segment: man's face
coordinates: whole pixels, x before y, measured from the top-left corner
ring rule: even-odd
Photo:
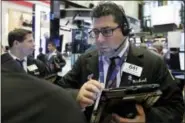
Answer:
[[[52,44],[48,44],[48,48],[49,52],[53,51],[54,50],[54,46]]]
[[[114,54],[114,50],[121,44],[124,39],[124,37],[121,30],[119,26],[115,21],[114,23],[114,17],[111,15],[107,16],[103,16],[99,18],[94,18],[93,21],[93,31],[96,32],[98,31],[96,30],[101,30],[106,34],[104,35],[101,33],[100,33],[95,36],[96,44],[98,49],[101,53],[102,55],[106,56],[110,56]],[[115,30],[112,30],[113,29]]]
[[[21,41],[18,46],[18,48],[20,49],[20,53],[23,54],[21,55],[25,57],[33,53],[35,46],[35,45],[32,34],[27,34],[25,37],[25,38],[22,43]]]

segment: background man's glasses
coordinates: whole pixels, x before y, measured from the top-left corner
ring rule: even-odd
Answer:
[[[118,26],[114,28],[103,29],[97,30],[99,29],[94,29],[90,31],[90,37],[94,38],[98,37],[100,32],[101,32],[101,34],[105,37],[109,37],[113,35],[113,31],[117,29],[118,28],[120,27]]]

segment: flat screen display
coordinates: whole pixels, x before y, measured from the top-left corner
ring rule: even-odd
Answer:
[[[184,63],[185,61],[184,60],[185,56],[184,58],[185,54],[184,52],[180,52],[179,55],[180,67],[180,68],[183,72],[185,69]]]

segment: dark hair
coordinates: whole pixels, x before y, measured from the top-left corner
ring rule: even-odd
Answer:
[[[56,47],[56,44],[54,42],[50,41],[49,43],[48,41],[48,46],[50,44],[55,47]]]
[[[101,3],[97,5],[93,10],[91,14],[91,19],[95,18],[99,18],[103,16],[113,15],[112,16],[114,17],[114,21],[120,25],[122,25],[124,21],[123,18],[124,13],[125,13],[122,7],[121,9],[121,6],[119,6],[116,4],[112,2],[99,2]]]
[[[23,42],[27,34],[32,34],[32,31],[27,30],[23,29],[14,29],[13,31],[9,32],[8,37],[8,41],[10,49],[13,45],[13,43],[15,40],[19,42]]]

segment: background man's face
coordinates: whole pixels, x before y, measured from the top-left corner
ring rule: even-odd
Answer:
[[[54,50],[55,49],[53,45],[52,44],[48,44],[48,49],[50,52]]]
[[[21,52],[22,56],[24,56],[24,57],[29,55],[32,54],[35,48],[35,45],[32,34],[28,34],[24,37],[26,38],[22,41],[24,42],[20,42],[18,47],[20,50],[20,54]]]

